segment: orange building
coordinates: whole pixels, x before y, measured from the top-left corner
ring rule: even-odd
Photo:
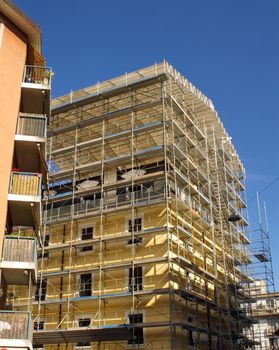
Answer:
[[[40,238],[41,215],[41,190],[47,176],[47,168],[44,160],[47,121],[50,111],[50,93],[51,69],[45,67],[45,60],[41,52],[41,32],[39,27],[32,21],[9,0],[0,0],[0,149],[0,249],[2,249],[2,258],[0,263],[1,275],[1,291],[0,332],[0,347],[17,347],[32,348],[32,325],[29,310],[19,312],[10,310],[7,301],[12,294],[6,290],[8,286],[17,285],[25,285],[31,295],[32,287],[36,282],[37,270],[37,239],[20,237],[20,231],[22,227],[31,227]]]

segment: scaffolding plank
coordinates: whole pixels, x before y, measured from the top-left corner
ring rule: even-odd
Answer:
[[[259,253],[255,254],[255,257],[261,262],[268,262],[269,260],[267,256],[263,253]]]

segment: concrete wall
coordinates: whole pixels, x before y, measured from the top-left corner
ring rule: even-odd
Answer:
[[[27,46],[25,37],[19,31],[6,21],[4,19],[4,23],[0,23],[0,75],[1,79],[0,90],[0,170],[0,249],[1,252],[2,242],[5,229],[5,225],[7,209],[7,197],[10,174],[12,163],[14,143],[14,138],[18,113],[19,112],[21,89],[21,83],[27,52]]]

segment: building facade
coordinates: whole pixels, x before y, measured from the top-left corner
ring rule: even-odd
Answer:
[[[252,344],[249,331],[251,325],[240,305],[249,302],[248,286],[252,280],[247,271],[250,260],[248,252],[250,241],[246,232],[245,171],[234,147],[211,101],[168,63],[163,62],[53,100],[48,136],[47,159],[50,171],[49,191],[45,195],[42,236],[43,244],[39,254],[39,278],[32,304],[35,321],[34,346],[53,348],[71,347],[110,350],[139,348],[156,350],[171,349],[236,349],[249,348]],[[19,309],[24,308],[29,300],[26,290],[19,288],[13,305]]]
[[[0,297],[1,301],[0,322],[0,348],[32,348],[32,332],[31,303],[33,287],[37,282],[37,237],[40,241],[40,230],[42,223],[41,209],[42,191],[42,186],[47,184],[47,169],[45,159],[46,127],[50,111],[50,90],[51,70],[45,67],[45,60],[41,53],[41,33],[39,27],[28,18],[9,0],[0,0],[0,145],[1,153],[0,162],[1,166],[0,177],[0,248],[2,252],[0,264],[1,276],[1,284]],[[13,307],[14,291],[18,284],[29,295],[29,302],[20,310]],[[19,232],[26,228],[32,228],[32,237],[24,237]]]
[[[254,334],[254,340],[259,344],[255,346],[255,350],[272,350],[279,349],[279,339],[278,335],[279,321],[279,296],[278,292],[268,292],[265,279],[260,281],[254,282],[253,286],[254,286],[252,294],[252,301],[253,301],[251,310],[252,312],[252,317],[255,321],[253,324],[252,330]]]

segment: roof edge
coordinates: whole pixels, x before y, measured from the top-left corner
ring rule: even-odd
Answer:
[[[42,49],[41,38],[41,30],[39,26],[32,20],[20,9],[10,0],[0,0],[0,12],[17,27],[24,33],[27,35],[30,44],[37,52],[41,53]]]

